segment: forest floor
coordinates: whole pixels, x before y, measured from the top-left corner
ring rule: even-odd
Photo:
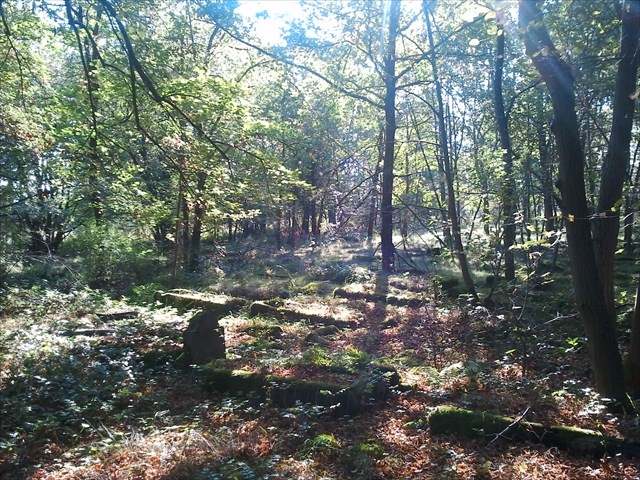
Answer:
[[[275,405],[259,395],[218,393],[204,388],[201,369],[180,367],[182,335],[194,313],[156,304],[136,305],[84,288],[64,292],[44,286],[8,288],[0,305],[0,479],[506,479],[640,479],[640,460],[617,456],[598,457],[512,440],[508,436],[482,435],[475,439],[430,434],[427,417],[437,406],[450,405],[542,422],[594,429],[610,436],[639,439],[640,427],[637,418],[612,415],[592,389],[587,350],[578,318],[572,312],[566,271],[535,278],[496,296],[497,308],[490,310],[442,288],[449,272],[433,263],[429,274],[412,271],[380,276],[376,260],[364,248],[339,244],[320,253],[319,248],[267,255],[255,249],[229,255],[215,283],[199,290],[203,293],[223,293],[252,300],[277,300],[277,306],[340,322],[341,327],[322,335],[310,336],[319,327],[306,320],[248,316],[248,308],[223,317],[228,358],[214,361],[215,366],[286,377],[338,382],[376,361],[397,368],[403,386],[355,416],[339,416],[329,408],[299,403],[288,407]],[[395,302],[333,296],[336,287],[396,298]],[[122,319],[104,314],[134,312]],[[267,335],[277,325],[279,334]]]

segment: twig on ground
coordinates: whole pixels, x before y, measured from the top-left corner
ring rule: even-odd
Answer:
[[[527,406],[523,413],[512,422],[500,432],[487,444],[485,448],[487,448],[512,429],[521,422],[529,411],[531,407]]]

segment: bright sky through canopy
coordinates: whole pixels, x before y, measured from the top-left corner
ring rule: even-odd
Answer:
[[[252,21],[254,25],[253,30],[256,36],[260,38],[267,43],[283,45],[285,43],[282,37],[282,29],[286,26],[286,22],[300,16],[304,13],[298,0],[240,0],[236,13]]]

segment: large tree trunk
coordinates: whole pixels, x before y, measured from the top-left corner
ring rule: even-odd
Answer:
[[[614,312],[614,258],[617,245],[621,212],[623,203],[622,189],[629,167],[631,133],[633,123],[638,71],[640,32],[640,0],[624,0],[622,12],[622,27],[618,67],[613,102],[613,117],[608,149],[602,168],[602,175],[598,205],[598,212],[593,223],[593,237],[599,273],[602,281],[605,300],[610,311]]]
[[[505,13],[498,11],[498,28],[494,85],[494,107],[504,167],[504,176],[502,186],[503,228],[504,262],[506,280],[513,280],[515,276],[515,269],[513,252],[511,248],[515,243],[516,231],[514,216],[515,188],[513,174],[513,161],[512,148],[508,125],[508,119],[504,107],[502,81],[503,77],[505,49],[505,29],[500,18]]]
[[[458,211],[454,186],[453,170],[449,153],[449,145],[445,117],[445,109],[442,94],[442,85],[439,80],[437,64],[435,54],[435,45],[432,30],[428,2],[423,0],[423,11],[425,19],[431,53],[430,59],[437,100],[437,115],[439,140],[445,176],[447,193],[447,208],[453,239],[455,252],[459,263],[464,283],[468,293],[477,301],[478,297],[472,277],[463,244],[458,216]]]
[[[395,70],[396,62],[396,40],[399,28],[400,6],[400,0],[391,0],[389,16],[389,37],[384,62],[384,74],[385,90],[384,105],[385,117],[384,150],[382,177],[381,215],[381,237],[382,269],[389,272],[395,270],[395,248],[393,242],[393,208],[392,201],[394,173],[396,121],[395,103],[396,97],[396,83],[397,79]]]
[[[574,79],[569,67],[556,49],[542,21],[542,15],[535,0],[519,0],[519,21],[524,37],[527,53],[547,86],[552,102],[554,117],[553,131],[556,138],[559,158],[559,174],[558,185],[561,193],[563,214],[566,218],[567,240],[577,307],[581,315],[589,343],[597,390],[601,395],[624,403],[626,399],[621,357],[617,341],[615,319],[606,303],[598,270],[591,235],[584,180],[584,153],[580,142],[575,105]]]

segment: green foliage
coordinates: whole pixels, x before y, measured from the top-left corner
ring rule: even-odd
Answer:
[[[338,451],[342,446],[342,442],[332,434],[322,433],[324,434],[318,434],[313,438],[305,440],[303,447],[299,453],[304,458],[314,455],[330,455]]]
[[[329,353],[325,347],[314,345],[304,349],[301,358],[301,362],[323,367],[336,367],[345,369],[351,371],[361,370],[370,365],[372,361],[372,357],[368,354],[354,347],[349,347],[346,351],[342,352]]]
[[[130,291],[132,284],[144,284],[152,279],[159,266],[160,258],[151,243],[133,232],[123,232],[126,226],[119,227],[109,225],[102,227],[85,227],[69,240],[64,251],[80,256],[82,263],[82,273],[88,284],[102,288],[106,287],[122,292]]]
[[[384,456],[384,448],[379,444],[371,442],[361,442],[350,448],[349,456],[349,460],[354,471],[364,472],[372,468],[377,460],[381,460]]]
[[[300,288],[300,292],[307,295],[316,295],[322,292],[323,290],[324,285],[320,282],[313,281],[315,282],[310,282]]]
[[[344,355],[345,363],[350,367],[354,369],[361,369],[365,367],[370,364],[372,359],[370,355],[354,347],[349,347]]]
[[[328,366],[332,365],[332,358],[325,348],[318,346],[311,346],[304,350],[302,354],[301,360],[305,363],[311,364],[319,366]]]
[[[116,336],[125,342],[110,342],[98,337],[60,335],[61,332],[86,327],[89,318],[96,311],[119,306],[96,291],[86,289],[63,294],[51,289],[8,289],[0,311],[3,328],[0,337],[0,363],[3,373],[3,387],[0,391],[0,410],[3,420],[0,424],[0,455],[11,464],[18,465],[26,452],[43,451],[48,443],[55,442],[69,447],[68,455],[89,458],[106,449],[124,445],[127,434],[118,423],[123,421],[135,423],[143,431],[162,421],[158,417],[145,426],[136,412],[140,406],[144,411],[144,401],[159,401],[164,392],[147,390],[143,395],[140,385],[148,381],[153,384],[160,375],[166,375],[170,367],[171,349],[182,334],[175,324],[155,325],[145,317],[118,322]],[[147,356],[144,351],[162,345],[169,356],[152,362],[143,360]],[[138,345],[136,338],[145,340]]]

